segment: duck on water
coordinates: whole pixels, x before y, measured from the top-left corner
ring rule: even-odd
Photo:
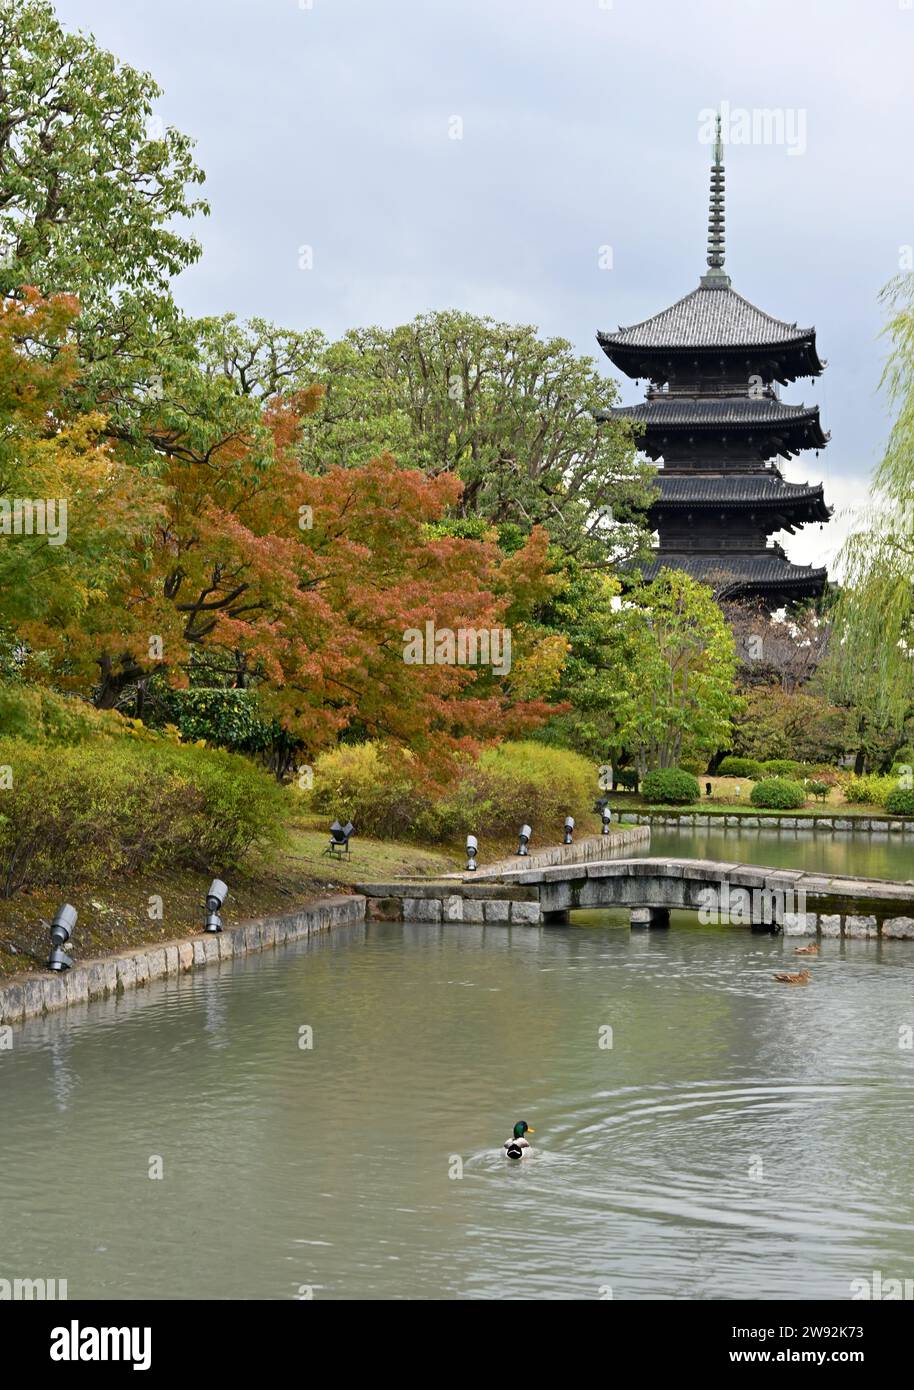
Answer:
[[[519,1160],[528,1156],[532,1151],[529,1142],[524,1136],[528,1133],[536,1132],[524,1121],[518,1121],[514,1127],[512,1137],[504,1143],[506,1157],[513,1160]]]

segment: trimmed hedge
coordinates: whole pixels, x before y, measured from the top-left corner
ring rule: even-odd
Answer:
[[[806,791],[802,784],[783,778],[769,778],[756,783],[752,788],[751,803],[762,808],[777,809],[794,809],[804,806],[806,799]]]
[[[646,774],[642,780],[641,787],[642,796],[648,803],[655,804],[684,805],[700,800],[700,790],[698,781],[692,774],[678,768],[656,769]]]
[[[244,758],[216,750],[184,747],[161,740],[97,739],[91,745],[50,747],[21,739],[0,738],[0,772],[10,784],[0,793],[0,896],[10,896],[22,887],[109,879],[148,869],[185,868],[207,873],[231,870],[250,850],[270,851],[281,843],[289,793]]]
[[[764,760],[760,765],[762,776],[768,778],[781,778],[794,779],[803,774],[804,766],[801,762],[787,759]]]
[[[893,814],[908,815],[914,815],[914,790],[898,787],[887,797],[885,805],[887,811]]]
[[[721,762],[715,775],[745,778],[749,780],[760,780],[763,775],[762,765],[758,760],[746,757],[732,756],[727,756]]]

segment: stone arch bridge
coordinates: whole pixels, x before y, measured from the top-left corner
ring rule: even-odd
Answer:
[[[359,884],[357,890],[367,895],[369,916],[419,921],[492,922],[535,924],[564,922],[575,909],[626,908],[633,927],[667,927],[671,910],[696,910],[709,922],[717,921],[795,935],[914,937],[914,884],[828,875],[716,860],[638,857],[526,867],[519,858],[513,864],[439,880],[403,880],[382,884]]]

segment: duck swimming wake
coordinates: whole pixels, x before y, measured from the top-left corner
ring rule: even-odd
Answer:
[[[519,1160],[529,1155],[531,1147],[528,1141],[524,1136],[528,1133],[535,1133],[525,1121],[520,1121],[515,1124],[512,1137],[504,1143],[506,1157],[513,1160]]]

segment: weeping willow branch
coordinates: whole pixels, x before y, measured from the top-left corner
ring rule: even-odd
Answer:
[[[896,413],[883,458],[874,472],[867,523],[847,539],[839,558],[844,578],[843,592],[835,610],[835,638],[830,651],[826,677],[832,699],[864,709],[877,727],[900,726],[914,705],[914,274],[903,274],[890,281],[880,297],[892,312],[884,332],[892,345],[880,384]]]

